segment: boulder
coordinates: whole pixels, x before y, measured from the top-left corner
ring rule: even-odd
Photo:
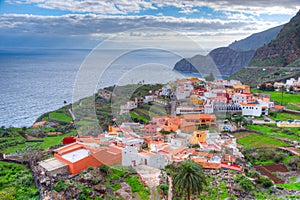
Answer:
[[[120,185],[121,189],[122,189],[126,192],[130,194],[132,194],[132,192],[131,188],[126,182],[122,182]]]
[[[132,200],[132,196],[128,193],[122,189],[120,189],[115,192],[115,196],[118,197],[122,198],[124,200]]]
[[[102,194],[106,193],[106,189],[107,189],[105,185],[101,184],[99,184],[95,186],[94,189],[96,191]]]
[[[51,200],[66,200],[65,196],[64,195],[57,192],[57,191],[54,190],[50,192],[49,196]]]

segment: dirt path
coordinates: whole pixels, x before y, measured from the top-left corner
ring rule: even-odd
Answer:
[[[150,199],[153,200],[158,200],[160,199],[160,195],[157,190],[157,186],[159,185],[160,177],[159,179],[160,173],[161,173],[159,169],[154,168],[144,165],[140,165],[136,167],[135,168],[137,172],[145,183],[150,189],[151,194],[150,195]]]

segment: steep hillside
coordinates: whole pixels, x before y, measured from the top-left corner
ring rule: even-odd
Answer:
[[[176,63],[174,69],[175,70],[183,72],[199,72],[202,74],[209,74],[213,67],[217,66],[217,68],[222,75],[230,75],[239,70],[248,64],[254,53],[254,51],[237,52],[227,47],[222,47],[212,50],[207,56],[197,55],[191,58],[185,58]]]
[[[262,32],[256,33],[244,39],[231,43],[228,47],[236,51],[244,51],[255,50],[270,42],[277,37],[278,34],[283,27],[283,25],[281,25],[276,27],[275,27]]]
[[[197,55],[191,58],[184,58],[177,62],[174,67],[174,70],[182,72],[199,72],[202,74],[209,74],[209,67],[213,66],[217,66],[219,72],[223,75],[231,75],[249,64],[250,61],[253,56],[256,49],[261,46],[267,43],[273,39],[275,39],[280,30],[284,26],[280,26],[258,33],[254,34],[242,40],[234,42],[227,47],[223,47],[212,50],[209,54],[205,56],[201,55]]]
[[[283,67],[288,66],[292,67],[296,66],[300,66],[299,57],[300,59],[300,10],[296,16],[291,19],[289,23],[285,24],[278,35],[276,39],[267,44],[260,48],[256,51],[254,56],[249,65],[254,66],[268,66]]]

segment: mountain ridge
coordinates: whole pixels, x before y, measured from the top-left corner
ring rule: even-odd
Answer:
[[[173,69],[177,71],[186,73],[201,72],[201,74],[205,75],[210,73],[209,68],[216,67],[221,75],[229,76],[233,74],[248,65],[250,61],[254,55],[256,49],[253,49],[259,47],[265,44],[266,38],[270,41],[276,37],[283,25],[282,25],[257,33],[253,34],[241,40],[233,42],[229,46],[225,47],[220,47],[212,50],[206,55],[196,55],[190,58],[184,58],[176,63]],[[253,44],[250,49],[248,44]],[[259,41],[253,42],[254,39]]]

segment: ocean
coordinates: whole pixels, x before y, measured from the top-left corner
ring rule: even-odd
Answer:
[[[31,126],[36,119],[43,113],[58,109],[64,105],[65,100],[68,104],[72,102],[73,87],[76,79],[78,70],[89,54],[91,50],[83,49],[10,49],[6,50],[0,50],[0,126],[15,127]],[[121,85],[140,82],[151,83],[164,83],[177,78],[182,78],[186,76],[173,71],[174,64],[182,58],[175,55],[165,52],[157,50],[142,50],[129,53],[113,61],[107,68],[99,79],[98,84],[92,87],[98,88],[116,84]],[[100,50],[109,55],[114,50]]]

